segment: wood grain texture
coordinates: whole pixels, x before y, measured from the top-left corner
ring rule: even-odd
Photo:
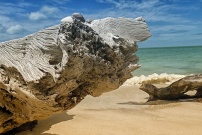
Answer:
[[[6,132],[20,126],[27,124],[28,126],[36,123],[36,120],[44,119],[51,115],[70,109],[83,100],[86,95],[99,96],[103,93],[116,89],[125,82],[125,80],[131,77],[131,71],[139,67],[137,63],[138,59],[133,53],[138,49],[135,41],[139,41],[144,40],[150,36],[148,29],[144,21],[144,29],[142,22],[133,19],[131,20],[122,18],[116,25],[118,31],[114,31],[112,26],[108,25],[101,27],[101,21],[96,28],[96,24],[91,25],[89,23],[81,21],[82,16],[74,15],[62,20],[61,24],[43,30],[23,38],[1,43],[0,44],[0,113],[0,133]],[[106,41],[105,37],[101,36],[104,29],[106,29],[105,33],[112,31],[114,39],[110,37],[113,42]],[[133,32],[128,31],[130,27],[136,31],[140,31],[136,37]],[[133,39],[130,37],[135,37],[134,42],[132,43],[128,41]],[[127,38],[122,35],[128,33]],[[110,19],[106,22],[110,24]],[[111,20],[114,24],[114,19]]]

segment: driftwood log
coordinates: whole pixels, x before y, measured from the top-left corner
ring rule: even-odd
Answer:
[[[0,134],[12,130],[16,131],[21,126],[25,127],[26,125],[32,127],[35,125],[37,120],[45,119],[51,115],[70,109],[78,104],[86,95],[99,96],[103,93],[113,90],[117,88],[124,83],[127,79],[131,77],[131,72],[140,66],[137,63],[138,57],[133,54],[137,49],[136,42],[145,40],[151,36],[148,28],[143,18],[130,19],[124,18],[108,18],[86,22],[82,15],[78,14],[73,14],[72,16],[61,19],[62,23],[60,25],[56,25],[20,39],[0,43]]]
[[[199,75],[194,75],[185,77],[173,83],[167,87],[163,88],[158,88],[151,84],[149,84],[143,83],[140,87],[140,89],[144,91],[149,94],[149,100],[147,101],[162,100],[174,100],[188,98],[197,98],[202,97],[202,74],[197,74]],[[194,91],[195,89],[196,93],[197,94],[191,95],[190,95],[185,94],[189,91]]]

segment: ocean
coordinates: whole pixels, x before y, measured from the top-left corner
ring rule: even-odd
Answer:
[[[167,83],[169,84],[182,78],[189,75],[202,73],[202,46],[187,46],[185,47],[173,47],[151,48],[139,48],[139,49],[135,54],[139,57],[139,61],[138,63],[142,66],[139,68],[132,72],[133,76],[132,78],[127,80],[124,84],[125,85],[138,85],[144,83],[142,82],[153,83]]]
[[[160,74],[164,73],[171,74],[175,74],[186,75],[202,73],[202,46],[187,46],[183,47],[171,47],[151,48],[139,48],[136,54],[139,58],[139,62],[138,62],[141,66],[141,67],[133,72],[133,76],[147,75],[145,76],[150,75],[154,73]]]

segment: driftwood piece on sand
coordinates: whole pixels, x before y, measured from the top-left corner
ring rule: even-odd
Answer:
[[[22,126],[28,126],[33,127],[37,120],[45,119],[51,115],[70,109],[75,106],[88,95],[99,96],[103,93],[117,89],[121,85],[129,78],[132,76],[131,72],[140,66],[137,63],[138,57],[133,54],[137,49],[136,42],[145,40],[151,36],[148,28],[143,18],[134,19],[130,18],[107,18],[90,22],[86,22],[82,15],[76,14],[72,15],[61,20],[63,22],[59,25],[56,25],[20,39],[0,43],[0,134]]]
[[[149,94],[149,100],[147,101],[162,100],[174,100],[188,98],[197,98],[202,97],[202,74],[197,74],[199,75],[194,75],[185,77],[173,83],[167,87],[163,88],[158,88],[151,84],[149,84],[143,83],[140,87],[140,89],[144,91]],[[195,95],[187,95],[186,92],[190,91],[194,91],[193,90],[197,91]]]

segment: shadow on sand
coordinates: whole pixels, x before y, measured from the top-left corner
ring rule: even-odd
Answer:
[[[137,102],[131,101],[122,103],[118,103],[116,104],[125,105],[158,105],[165,104],[174,103],[178,101],[167,101],[159,100],[157,101],[143,102]]]
[[[187,99],[173,100],[168,100],[170,101],[166,100],[160,100],[145,102],[137,102],[131,101],[122,103],[118,103],[116,104],[125,105],[161,105],[174,103],[185,102],[201,102],[196,100],[198,99],[192,98],[194,99]]]
[[[47,119],[39,121],[37,126],[31,131],[28,131],[22,132],[16,135],[57,135],[59,134],[45,133],[44,132],[48,131],[51,127],[52,126],[55,124],[62,123],[60,122],[71,120],[73,119],[74,115],[68,115],[65,111],[64,113],[58,114],[52,116]]]

